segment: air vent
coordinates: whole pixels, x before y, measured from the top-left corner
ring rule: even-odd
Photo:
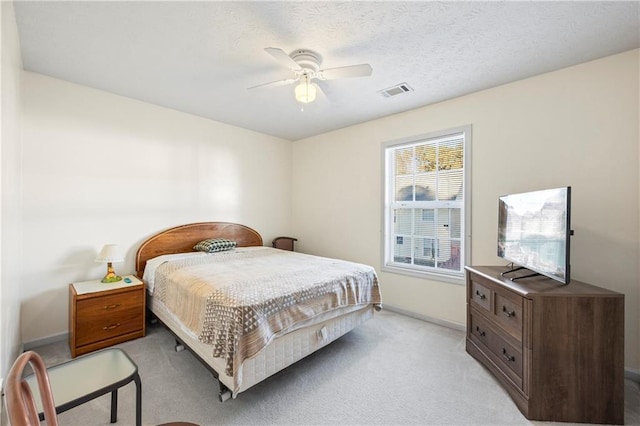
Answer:
[[[405,93],[413,91],[413,89],[406,83],[400,83],[396,85],[380,91],[377,93],[379,93],[385,97],[391,97]]]

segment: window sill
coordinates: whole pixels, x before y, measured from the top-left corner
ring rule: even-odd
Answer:
[[[454,284],[459,285],[466,285],[466,280],[464,275],[460,276],[456,276],[445,274],[440,274],[432,272],[426,272],[414,270],[410,269],[386,265],[381,267],[381,271],[396,274],[409,276],[417,278],[426,279]]]

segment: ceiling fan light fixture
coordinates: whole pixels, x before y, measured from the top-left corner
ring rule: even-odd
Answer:
[[[317,92],[323,92],[322,88],[312,81],[319,80],[330,80],[348,78],[367,77],[371,76],[373,70],[370,64],[366,63],[332,68],[320,69],[322,57],[317,53],[307,49],[298,49],[289,54],[280,48],[268,47],[263,49],[283,66],[289,69],[292,74],[290,78],[250,87],[251,90],[266,87],[286,85],[298,82],[298,85],[294,89],[294,94],[297,101],[303,104],[307,104],[315,101]]]
[[[298,102],[304,103],[308,103],[313,102],[316,98],[316,94],[317,90],[314,84],[310,83],[308,78],[305,78],[300,84],[296,86],[295,91],[295,97]]]

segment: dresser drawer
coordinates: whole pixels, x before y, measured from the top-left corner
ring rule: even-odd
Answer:
[[[524,301],[523,297],[509,290],[494,283],[482,276],[478,275],[474,275],[469,277],[470,284],[468,297],[470,305],[482,312],[486,312],[493,322],[499,325],[512,336],[518,340],[523,340],[523,327]]]
[[[470,314],[470,328],[469,332],[471,340],[484,346],[486,355],[506,374],[517,387],[523,390],[523,362],[522,347],[509,336],[499,329],[493,326],[491,320],[486,318],[477,311],[472,310]]]
[[[471,282],[471,292],[470,297],[471,302],[478,306],[480,308],[485,309],[488,313],[491,309],[491,297],[492,293],[488,286],[480,284],[476,279]]]
[[[134,291],[125,293],[103,296],[77,301],[76,312],[76,345],[81,346],[111,338],[143,329],[144,313],[142,309],[144,295],[144,291]]]
[[[493,320],[507,331],[511,335],[518,340],[522,340],[523,332],[523,309],[524,301],[522,297],[508,290],[500,288],[495,288],[493,295],[494,300],[493,315]]]

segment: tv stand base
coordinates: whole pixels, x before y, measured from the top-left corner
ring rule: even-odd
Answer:
[[[539,276],[541,276],[541,274],[536,272],[532,272],[532,273],[525,275],[518,276],[510,278],[511,281],[515,281],[521,279]],[[500,276],[506,278],[505,275],[508,274],[521,270],[528,270],[527,268],[522,266],[518,266],[508,270],[501,273]]]

